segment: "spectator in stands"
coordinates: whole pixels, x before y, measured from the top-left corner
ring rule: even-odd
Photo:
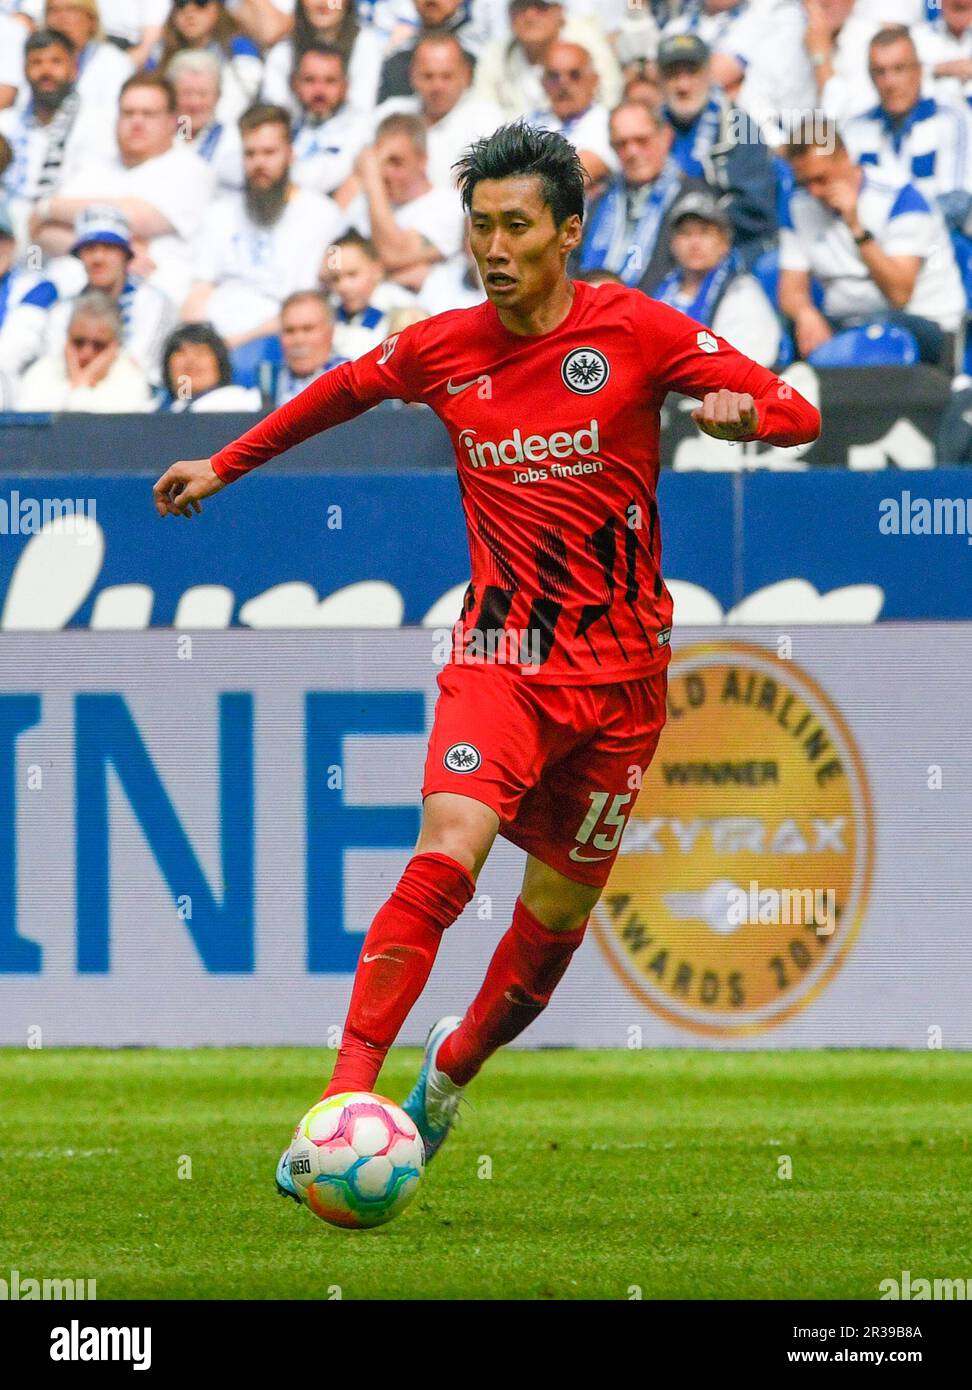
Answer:
[[[844,123],[841,134],[853,160],[874,169],[887,182],[914,184],[930,204],[937,202],[949,224],[961,230],[972,209],[972,112],[966,107],[941,102],[934,96],[921,96],[922,70],[909,30],[901,25],[879,30],[869,47],[871,77],[881,102],[871,110]]]
[[[816,88],[815,104],[828,117],[840,121],[863,111],[875,103],[877,96],[868,72],[868,45],[871,37],[881,25],[855,9],[855,0],[804,0],[807,18],[804,36],[804,49],[809,59]]]
[[[640,102],[656,112],[660,111],[664,100],[655,64],[649,68],[642,66],[626,79],[622,99],[625,103],[632,102]]]
[[[15,266],[17,249],[15,233],[7,199],[0,195],[0,340],[2,340],[3,327],[19,298],[17,291],[18,272]]]
[[[561,132],[575,146],[592,185],[596,186],[620,167],[611,145],[608,109],[594,98],[599,81],[589,53],[578,45],[559,41],[548,48],[544,64],[543,83],[548,100],[544,107],[533,112],[527,119],[531,125]]]
[[[661,118],[640,102],[624,102],[611,113],[610,127],[612,147],[620,165],[620,172],[589,209],[576,269],[583,271],[602,269],[616,273],[626,285],[639,286],[649,293],[672,267],[669,238],[671,209],[679,195],[693,186],[706,188],[702,180],[688,180],[676,163],[667,156],[672,134]]]
[[[117,302],[98,291],[89,291],[75,302],[69,322],[66,341],[63,348],[36,361],[23,376],[16,397],[16,410],[23,412],[57,412],[138,413],[150,410],[151,394],[146,376],[122,348],[122,320]]]
[[[243,167],[242,144],[237,124],[220,120],[217,115],[221,86],[221,65],[213,54],[203,51],[185,50],[174,57],[168,68],[168,74],[174,88],[181,135],[193,151],[211,168],[218,191],[237,190],[243,186]]]
[[[24,241],[32,207],[36,200],[50,195],[79,168],[84,167],[103,142],[101,124],[103,117],[84,111],[76,83],[77,67],[73,47],[64,35],[43,28],[30,35],[25,44],[25,71],[30,95],[28,100],[0,113],[0,133],[8,138],[14,158],[4,177],[4,185],[13,202],[11,209],[19,239]]]
[[[344,217],[331,199],[293,184],[290,171],[292,155],[289,114],[280,107],[256,105],[239,119],[244,151],[245,187],[242,193],[223,195],[206,211],[194,259],[195,279],[181,316],[189,322],[208,320],[231,347],[278,334],[280,305],[290,293],[312,281],[326,249],[343,228]]]
[[[696,35],[687,33],[664,38],[659,47],[657,61],[664,98],[662,113],[674,132],[670,155],[686,175],[705,180],[717,193],[727,195],[736,249],[747,266],[776,244],[776,187],[770,154],[753,120],[730,104],[723,92],[713,83],[709,49]]]
[[[44,27],[64,33],[74,47],[77,65],[77,89],[86,105],[116,108],[123,83],[135,72],[131,59],[115,45],[105,41],[97,0],[47,0],[44,17]]]
[[[461,0],[413,0],[421,24],[412,39],[389,54],[383,62],[377,98],[379,104],[390,98],[409,95],[413,92],[411,79],[412,63],[416,44],[431,33],[446,33],[454,36],[468,56],[470,65],[474,65],[486,42],[488,31],[483,27],[477,7]]]
[[[234,384],[226,345],[209,323],[184,324],[171,334],[164,348],[162,377],[165,393],[156,407],[159,411],[204,413],[228,411],[255,411],[261,408],[262,403],[258,389],[242,387]]]
[[[83,267],[84,281],[80,294],[99,291],[117,304],[122,318],[122,346],[154,385],[159,379],[162,345],[176,318],[175,306],[159,290],[129,273],[133,255],[128,223],[115,208],[92,206],[78,216],[72,253]],[[42,279],[27,290],[0,330],[0,370],[22,373],[30,363],[45,354],[61,351],[77,295],[65,295],[57,279]]]
[[[388,336],[388,315],[391,310],[415,302],[411,292],[385,279],[384,265],[374,243],[353,230],[346,233],[329,249],[322,271],[321,283],[336,299],[334,338],[334,352],[347,359],[354,360],[374,348]]]
[[[145,66],[169,76],[169,67],[176,54],[186,51],[210,51],[221,64],[221,94],[218,109],[219,119],[224,122],[234,122],[256,99],[260,91],[263,74],[263,62],[258,48],[251,37],[244,33],[222,0],[172,0],[172,8],[163,28],[162,38]]]
[[[28,29],[12,16],[0,13],[0,112],[14,104],[23,81],[24,67],[24,48],[28,35]]]
[[[671,215],[671,250],[675,266],[656,288],[653,297],[674,307],[703,324],[752,359],[768,367],[774,365],[779,355],[781,339],[780,324],[774,309],[756,278],[746,272],[744,262],[732,247],[732,224],[726,200],[708,191],[697,190],[686,194],[675,203]]]
[[[875,323],[895,323],[915,334],[921,360],[950,369],[951,337],[959,326],[965,299],[948,232],[940,213],[929,205],[913,185],[892,186],[853,162],[835,129],[824,125],[815,135],[791,141],[786,150],[798,186],[789,201],[788,220],[781,229],[779,308],[793,321],[799,355],[807,357],[840,329]],[[823,311],[816,309],[811,293],[811,274],[823,288]]]
[[[509,17],[513,37],[501,37],[488,45],[477,63],[475,85],[478,95],[499,105],[508,118],[523,116],[547,104],[542,78],[548,50],[557,41],[581,45],[590,56],[599,81],[600,100],[610,109],[619,101],[622,86],[621,71],[615,54],[596,20],[565,14],[565,6],[557,0],[509,0]]]
[[[940,11],[935,17],[915,25],[911,31],[930,92],[940,101],[972,103],[972,0],[940,0]]]
[[[213,177],[209,168],[184,142],[176,139],[177,123],[174,92],[168,80],[154,73],[133,75],[123,87],[116,130],[118,154],[77,170],[56,196],[43,198],[36,206],[32,234],[50,256],[63,254],[71,246],[76,216],[91,204],[110,204],[127,216],[135,255],[131,270],[150,281],[177,304],[183,301],[191,278],[190,245],[212,193]]]
[[[292,74],[302,55],[314,44],[338,48],[344,59],[353,103],[356,109],[367,112],[374,108],[377,98],[385,41],[373,28],[359,21],[354,0],[296,0],[293,36],[283,39],[270,50],[266,59],[262,96],[267,103],[285,106],[296,115],[297,109],[291,83]]]
[[[319,291],[305,290],[290,295],[281,308],[281,339],[285,362],[277,378],[274,405],[279,406],[291,400],[320,376],[348,360],[334,351],[334,319],[326,295]]]
[[[99,12],[105,35],[127,53],[134,69],[141,69],[161,36],[162,28],[169,9],[169,0],[99,0]]]
[[[373,241],[381,257],[387,276],[408,289],[419,291],[432,265],[460,254],[464,229],[464,216],[458,195],[451,190],[433,187],[427,176],[426,130],[421,117],[394,114],[379,124],[374,145],[366,147],[359,155],[354,169],[361,182],[362,192],[347,209],[348,224]]]
[[[240,25],[251,37],[261,49],[269,48],[284,38],[290,32],[293,22],[294,0],[229,0],[228,7],[234,14]]]
[[[401,112],[421,117],[426,127],[428,176],[434,187],[454,187],[453,167],[467,146],[477,139],[492,133],[505,120],[502,111],[496,104],[475,96],[471,89],[472,69],[468,56],[454,35],[439,33],[422,38],[413,49],[410,73],[414,95],[391,98],[380,106],[375,114],[377,124],[388,115]]]
[[[304,50],[294,71],[292,84],[299,111],[292,133],[294,152],[292,176],[295,183],[319,193],[331,194],[351,176],[355,158],[368,139],[368,119],[348,101],[349,87],[344,57],[339,49],[317,44]]]

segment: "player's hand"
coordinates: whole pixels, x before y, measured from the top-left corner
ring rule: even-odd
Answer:
[[[201,501],[219,491],[226,485],[213,470],[210,460],[206,458],[179,462],[172,465],[154,485],[153,495],[156,508],[161,518],[171,514],[189,517],[201,511]]]
[[[747,393],[736,393],[724,388],[719,391],[706,394],[701,405],[690,413],[701,432],[717,439],[732,441],[756,433],[759,423],[759,413],[752,396]]]

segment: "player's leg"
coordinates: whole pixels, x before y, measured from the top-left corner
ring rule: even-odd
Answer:
[[[520,1035],[543,1012],[583,938],[589,917],[604,888],[571,880],[554,868],[530,854],[511,925],[497,946],[479,992],[459,1025],[446,1036],[439,1049],[436,1064],[458,1088],[467,1085],[494,1052]]]
[[[414,853],[387,902],[378,911],[363,941],[338,1057],[325,1096],[347,1091],[371,1091],[390,1047],[428,980],[444,931],[456,920],[472,895],[477,878],[498,830],[499,818],[490,807],[468,796],[442,792],[429,795],[424,801],[421,831]]]

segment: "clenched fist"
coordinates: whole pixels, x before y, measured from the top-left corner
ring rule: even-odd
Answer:
[[[703,399],[702,404],[690,413],[701,432],[717,439],[733,441],[754,434],[759,427],[759,414],[752,396],[747,393],[736,393],[724,388],[719,391],[707,393]]]

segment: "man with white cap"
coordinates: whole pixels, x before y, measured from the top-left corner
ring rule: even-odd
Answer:
[[[117,305],[121,318],[123,347],[153,383],[159,382],[162,346],[176,319],[176,307],[159,289],[131,274],[130,265],[133,255],[128,223],[123,214],[113,207],[95,205],[78,215],[71,253],[80,263],[76,277],[67,269],[34,285],[7,316],[0,333],[0,370],[21,373],[33,360],[47,353],[57,353],[63,346],[77,296],[96,290],[106,295]]]

